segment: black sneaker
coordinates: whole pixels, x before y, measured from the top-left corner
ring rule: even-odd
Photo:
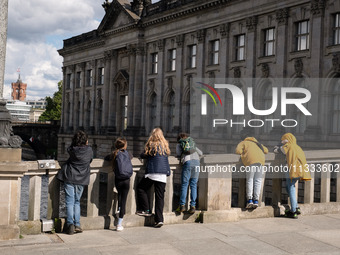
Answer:
[[[68,226],[67,230],[67,234],[72,235],[74,234],[75,230],[75,226],[72,224]]]
[[[79,226],[75,226],[75,233],[82,233],[83,231],[81,227]]]
[[[301,210],[300,207],[296,207],[296,211],[297,215],[300,215],[301,214]]]
[[[285,217],[289,218],[298,219],[298,216],[296,212],[292,212],[290,211],[286,213],[285,216]]]
[[[140,216],[151,216],[152,215],[149,210],[145,211],[137,211],[136,214]]]
[[[190,210],[188,211],[190,214],[194,214],[195,212],[195,206],[190,206]]]

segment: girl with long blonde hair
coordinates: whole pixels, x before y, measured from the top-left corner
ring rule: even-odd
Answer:
[[[147,160],[146,166],[145,175],[138,185],[137,190],[137,194],[138,208],[136,213],[141,216],[151,216],[151,210],[148,197],[148,192],[152,186],[154,186],[155,198],[155,227],[159,228],[159,227],[163,226],[164,218],[163,219],[164,198],[167,176],[170,176],[170,168],[168,158],[170,154],[169,143],[164,137],[162,130],[158,128],[153,129],[147,142],[145,145],[144,151],[140,157]]]

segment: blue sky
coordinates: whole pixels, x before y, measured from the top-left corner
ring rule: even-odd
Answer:
[[[5,75],[4,98],[10,99],[11,83],[17,81],[18,77],[18,67],[20,71],[21,80],[27,84],[27,100],[44,98],[47,96],[52,96],[57,89],[57,84],[62,78],[62,72],[61,70],[63,58],[57,52],[63,45],[63,40],[92,30],[97,28],[105,14],[102,6],[103,0],[54,0],[50,1],[42,0],[10,0],[8,14],[8,30]]]

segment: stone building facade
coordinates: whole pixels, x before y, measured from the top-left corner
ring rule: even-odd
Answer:
[[[269,0],[254,1],[250,0],[162,0],[153,4],[149,1],[112,0],[104,2],[105,15],[98,29],[66,40],[59,54],[64,57],[63,68],[63,98],[61,130],[59,136],[59,159],[67,158],[66,149],[75,130],[81,128],[88,132],[97,157],[103,157],[108,153],[116,137],[122,135],[128,137],[130,149],[136,154],[140,153],[148,133],[156,126],[162,127],[167,138],[174,143],[179,131],[190,132],[190,93],[194,78],[207,78],[216,79],[229,77],[237,79],[258,78],[268,81],[255,84],[258,95],[267,96],[271,88],[270,80],[274,78],[327,78],[328,81],[310,88],[317,106],[312,119],[302,120],[303,124],[293,130],[275,129],[256,129],[256,136],[267,145],[276,145],[282,133],[286,131],[294,132],[303,147],[308,149],[337,148],[340,140],[340,85],[335,78],[340,77],[340,2],[336,0],[287,0],[283,1]],[[226,132],[223,138],[229,142],[226,152],[232,152],[239,140],[239,130]],[[212,144],[203,147],[205,152],[214,152]],[[221,139],[217,138],[214,143],[218,144]],[[245,91],[247,86],[239,86]],[[288,84],[293,87],[298,85]]]

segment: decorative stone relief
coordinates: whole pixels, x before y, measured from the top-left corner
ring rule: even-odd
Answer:
[[[276,11],[276,19],[279,24],[287,24],[289,15],[289,9],[287,8],[283,8]]]
[[[197,36],[196,34],[198,42],[202,43],[204,41],[206,34],[206,30],[204,29],[199,30],[197,32]]]
[[[339,73],[340,73],[340,54],[333,54],[332,63],[333,68],[334,72]]]
[[[325,4],[325,0],[312,0],[311,3],[311,11],[313,15],[315,15],[322,14],[325,8],[326,2]]]
[[[176,38],[176,42],[177,46],[181,47],[182,45],[183,47],[184,38],[184,34],[179,34],[181,35],[177,35]]]
[[[224,37],[226,37],[228,35],[230,28],[230,24],[228,23],[226,24],[221,24],[219,28],[221,36]]]
[[[165,40],[163,39],[159,39],[157,42],[158,49],[161,51],[164,49]]]
[[[294,64],[294,68],[296,73],[296,77],[300,78],[304,76],[302,76],[303,68],[303,63],[301,58],[299,58],[295,60]]]
[[[268,64],[267,63],[263,63],[261,66],[262,76],[262,78],[268,78],[270,73],[270,69]]]
[[[234,70],[234,78],[241,78],[241,72],[240,67],[235,67]]]
[[[249,31],[254,31],[256,28],[258,21],[258,20],[257,16],[254,16],[246,18],[246,26]]]

